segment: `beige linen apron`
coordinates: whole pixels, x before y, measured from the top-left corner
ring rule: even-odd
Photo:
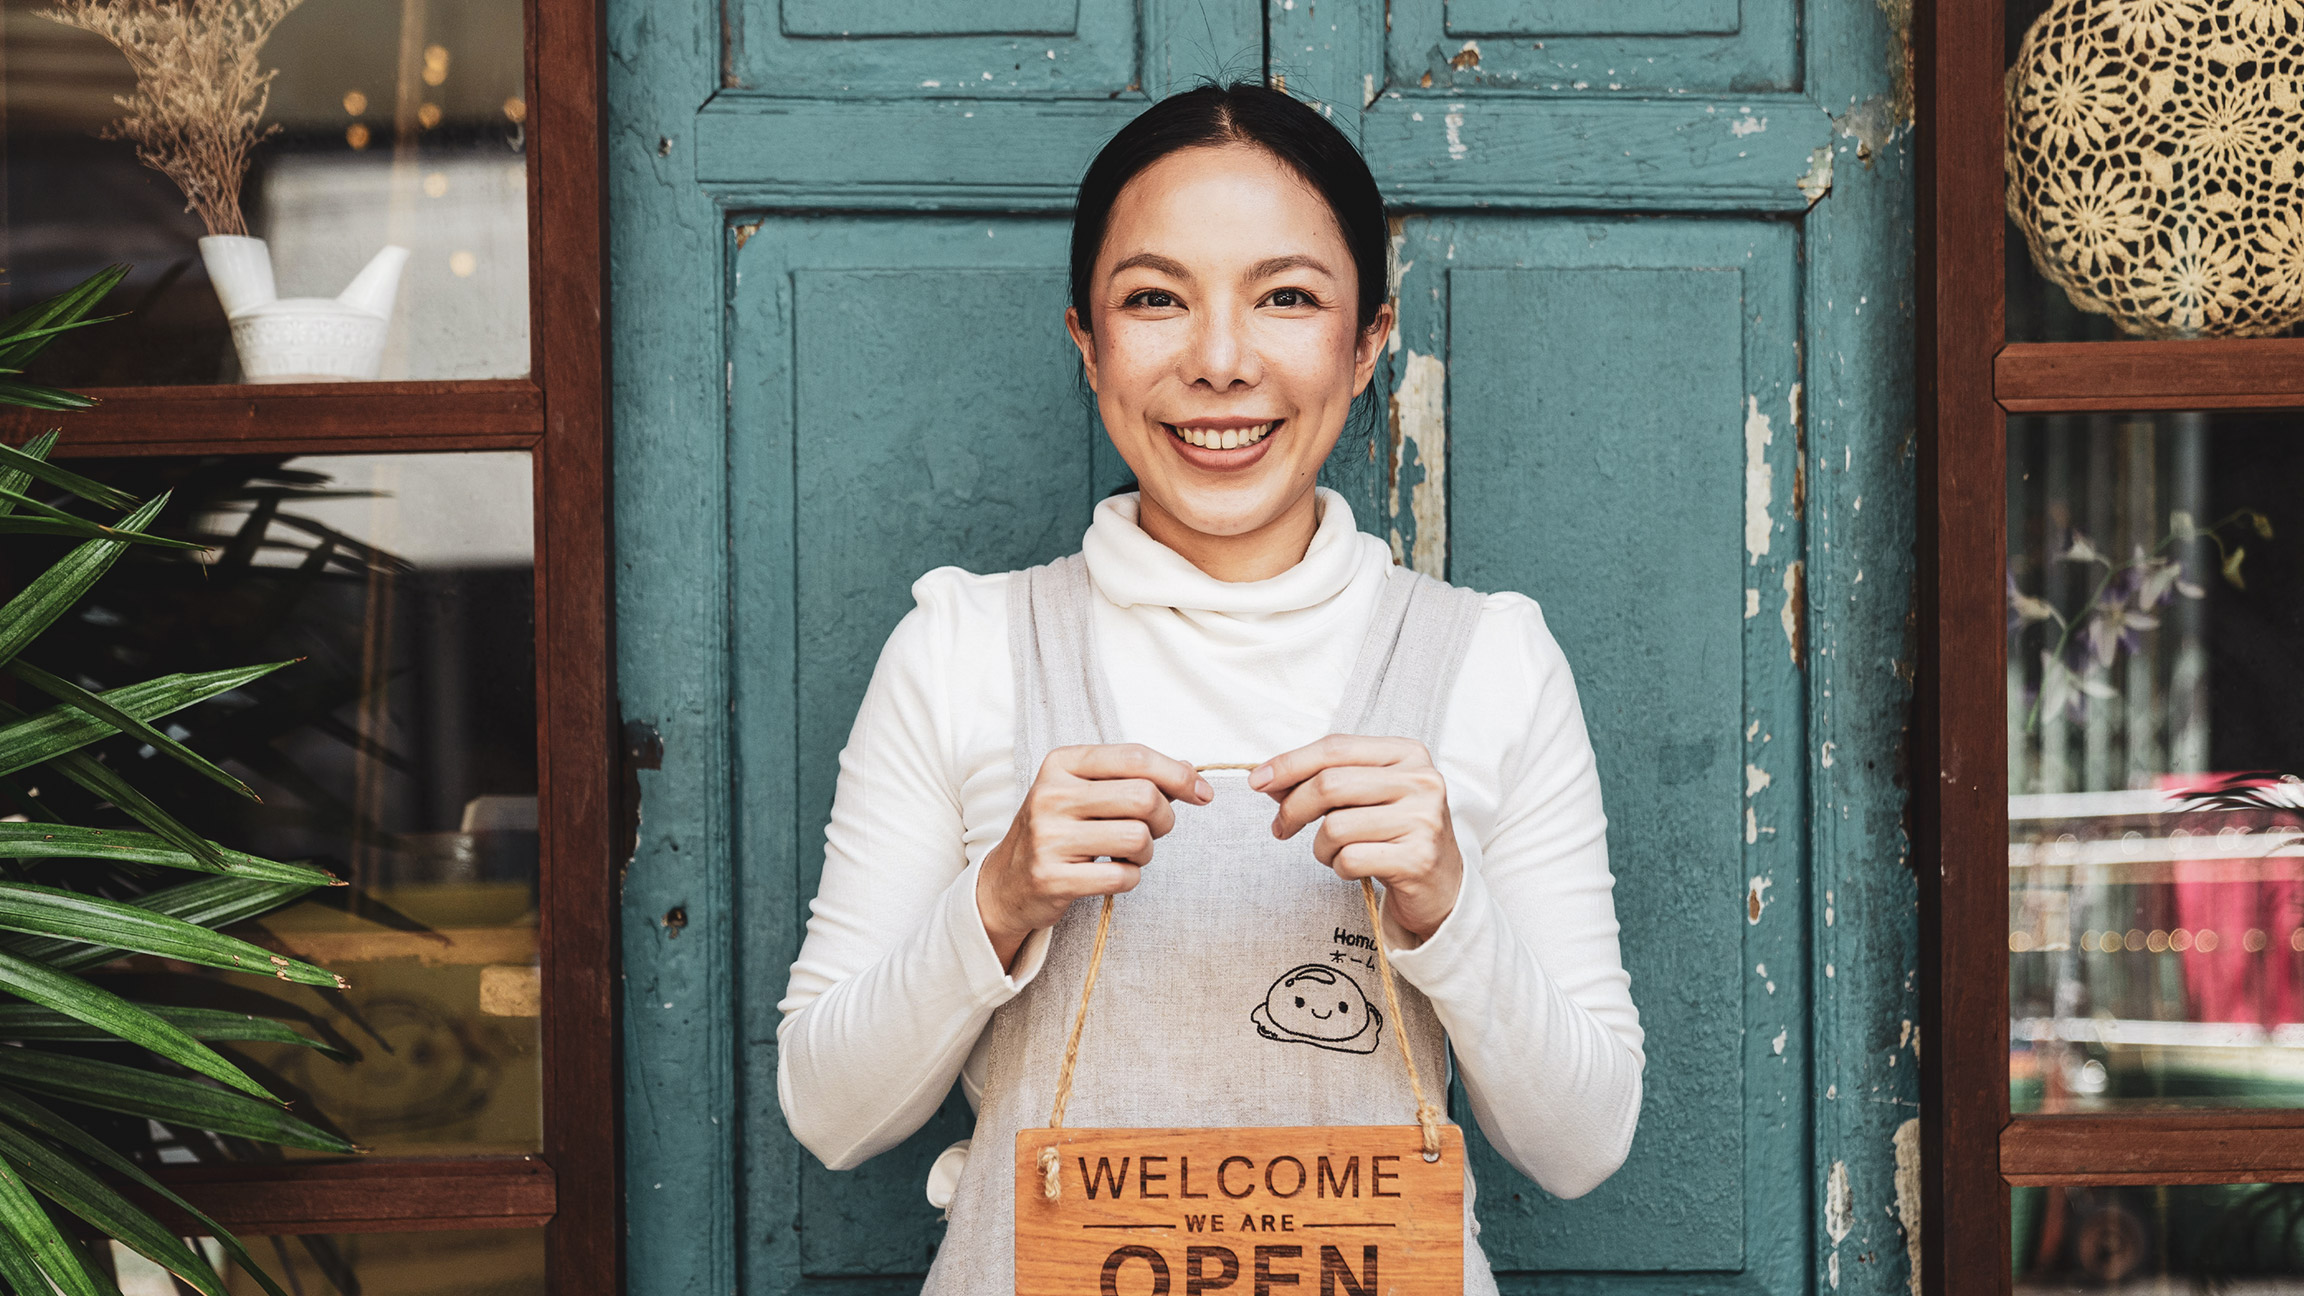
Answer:
[[[1311,831],[1282,843],[1269,832],[1276,805],[1235,771],[1210,771],[1215,798],[1209,806],[1176,805],[1176,829],[1160,840],[1136,890],[1120,896],[1079,1054],[1066,1122],[1071,1127],[1398,1125],[1413,1121],[1416,1105],[1391,1032],[1403,1029],[1425,1073],[1439,1083],[1444,1035],[1426,997],[1401,983],[1401,1023],[1389,1019],[1377,973],[1375,942],[1358,883],[1343,881],[1313,856]],[[926,1282],[926,1296],[1003,1296],[1014,1291],[1014,1135],[1046,1123],[1097,924],[1099,905],[1075,903],[1055,926],[1040,975],[991,1018],[986,1076],[969,1157],[950,1208],[950,1227]],[[1086,563],[1077,555],[1017,574],[1009,591],[1019,789],[1027,789],[1048,752],[1058,746],[1125,741],[1092,645]],[[1440,719],[1483,601],[1478,595],[1396,567],[1391,573],[1338,707],[1335,732],[1415,738],[1435,748]],[[1465,1293],[1490,1296],[1497,1288],[1477,1243],[1467,1171]],[[1242,753],[1170,753],[1205,762],[1239,759]]]

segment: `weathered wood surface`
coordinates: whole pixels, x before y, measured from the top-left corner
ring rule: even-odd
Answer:
[[[1266,1292],[1279,1285],[1329,1296],[1440,1296],[1462,1292],[1464,1145],[1460,1129],[1445,1127],[1439,1159],[1425,1161],[1421,1129],[1411,1125],[1246,1128],[1036,1129],[1019,1131],[1015,1140],[1016,1296],[1073,1296],[1099,1290],[1120,1296],[1233,1289]],[[1061,1183],[1056,1199],[1048,1198],[1040,1158],[1053,1146]]]

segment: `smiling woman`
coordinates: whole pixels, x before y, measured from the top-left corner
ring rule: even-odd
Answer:
[[[1597,774],[1567,665],[1534,603],[1517,593],[1477,594],[1395,567],[1385,544],[1358,531],[1344,498],[1315,485],[1390,332],[1384,205],[1364,162],[1333,124],[1280,91],[1207,86],[1156,104],[1107,144],[1082,183],[1073,233],[1069,325],[1108,436],[1140,485],[1100,506],[1076,556],[1017,573],[928,572],[883,652],[841,761],[820,888],[781,1012],[778,1096],[796,1137],[835,1170],[856,1166],[920,1129],[958,1078],[978,1110],[975,1139],[941,1158],[930,1199],[951,1212],[929,1293],[1080,1289],[1041,1249],[1025,1255],[1014,1189],[1039,1183],[1031,1162],[1006,1153],[1072,1118],[1078,1127],[1391,1126],[1407,1159],[1450,1181],[1442,1238],[1469,1294],[1497,1290],[1475,1237],[1461,1143],[1422,1089],[1450,1047],[1483,1129],[1510,1163],[1562,1197],[1589,1192],[1624,1161],[1641,1105],[1642,1033],[1620,956]],[[1177,1231],[1190,1221],[1148,1218],[1077,1227]],[[1071,1164],[1049,1151],[1040,1165],[1054,1201]],[[1097,1234],[1096,1257],[1144,1251],[1134,1240]],[[1359,1281],[1374,1289],[1380,1242],[1370,1239]]]
[[[1113,443],[1145,489],[1140,523],[1149,534],[1224,580],[1261,579],[1294,564],[1316,502],[1310,487],[1370,378],[1394,314],[1384,297],[1387,239],[1381,198],[1364,165],[1337,131],[1306,131],[1296,115],[1311,113],[1279,92],[1248,92],[1180,94],[1119,133],[1084,177],[1071,259],[1071,308],[1065,316]]]

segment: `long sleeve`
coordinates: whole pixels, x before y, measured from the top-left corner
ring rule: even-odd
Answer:
[[[1629,1149],[1642,1099],[1643,1036],[1621,961],[1597,771],[1568,666],[1534,604],[1519,595],[1495,595],[1474,638],[1442,732],[1442,752],[1467,750],[1485,757],[1469,766],[1443,761],[1454,799],[1492,805],[1494,819],[1467,846],[1465,879],[1454,911],[1424,943],[1390,954],[1395,968],[1428,996],[1445,1026],[1478,1123],[1504,1158],[1555,1196],[1586,1194],[1620,1167]]]
[[[915,584],[916,607],[895,629],[883,650],[842,757],[821,882],[780,1011],[777,1090],[784,1114],[798,1140],[833,1169],[848,1169],[902,1141],[934,1114],[995,1009],[1019,992],[1036,971],[1047,946],[1044,932],[1026,943],[1012,973],[1001,966],[975,907],[975,884],[988,824],[972,835],[963,820],[969,771],[956,759],[951,700],[962,681],[970,694],[1009,687],[1005,639],[963,630],[1004,616],[1004,582],[942,568]]]

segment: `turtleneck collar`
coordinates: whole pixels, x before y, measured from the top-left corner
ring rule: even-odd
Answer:
[[[1213,578],[1144,531],[1139,524],[1139,497],[1134,492],[1109,498],[1098,505],[1082,544],[1091,580],[1104,599],[1119,608],[1146,606],[1236,616],[1257,616],[1301,611],[1330,602],[1373,562],[1388,566],[1389,556],[1381,542],[1360,533],[1346,499],[1328,488],[1316,488],[1318,515],[1316,531],[1303,558],[1287,571],[1257,582],[1226,582]]]

